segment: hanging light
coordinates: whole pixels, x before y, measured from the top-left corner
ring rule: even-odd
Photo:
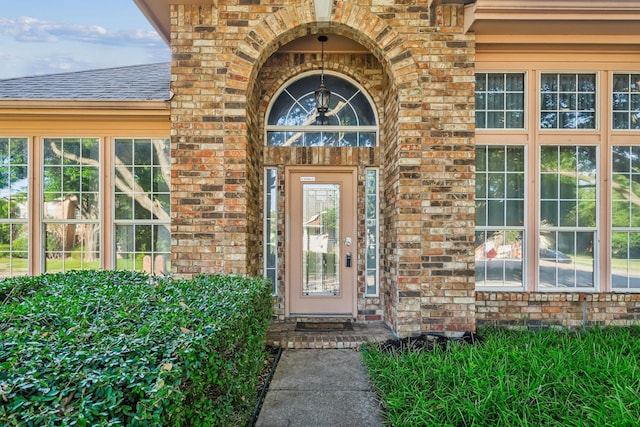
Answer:
[[[325,87],[324,82],[324,44],[328,39],[326,36],[322,35],[317,38],[321,43],[322,49],[321,53],[322,63],[321,73],[320,86],[314,93],[315,101],[320,123],[323,123],[325,119],[325,115],[329,109],[329,104],[331,92]]]

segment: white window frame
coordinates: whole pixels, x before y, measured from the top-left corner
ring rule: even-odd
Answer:
[[[9,278],[31,273],[32,251],[31,239],[33,218],[32,201],[33,194],[32,187],[33,161],[33,145],[30,138],[26,137],[22,137],[0,136],[1,139],[6,139],[9,145],[13,139],[26,142],[27,146],[27,178],[25,208],[29,214],[24,218],[0,218],[0,224],[5,225],[19,225],[25,227],[27,232],[27,251],[25,260],[26,264],[26,272],[17,273],[13,271],[14,258],[13,254],[15,252],[11,246],[7,253],[9,257],[8,274],[0,278]],[[10,245],[14,244],[11,241]]]
[[[39,221],[39,231],[41,234],[42,244],[40,250],[40,271],[43,273],[52,272],[47,270],[46,228],[47,224],[58,225],[70,225],[97,224],[99,228],[98,235],[100,243],[104,237],[104,228],[103,217],[104,207],[102,194],[104,194],[104,159],[103,161],[105,139],[95,136],[44,136],[40,138],[40,154],[38,164],[40,180],[39,185],[40,188],[38,201],[40,214]],[[44,156],[45,144],[47,140],[56,140],[54,139],[67,140],[81,140],[91,139],[97,141],[99,155],[98,162],[98,218],[93,220],[84,219],[45,219],[45,192],[44,167],[45,169]],[[96,249],[98,260],[98,268],[88,268],[87,270],[101,269],[104,264],[103,256],[104,256],[102,243]],[[65,263],[63,260],[61,272],[66,272]]]
[[[590,69],[578,71],[572,70],[541,70],[537,73],[536,102],[537,107],[536,116],[537,129],[541,133],[556,133],[554,132],[570,133],[574,132],[579,133],[599,133],[600,131],[602,110],[600,101],[601,93],[601,70]],[[550,128],[543,128],[541,124],[541,117],[542,109],[541,100],[542,92],[541,88],[542,82],[542,76],[546,74],[570,75],[591,74],[595,75],[594,112],[594,128],[564,128],[560,127]]]
[[[278,244],[278,182],[278,169],[275,167],[266,167],[264,170],[264,185],[263,192],[264,196],[263,207],[264,216],[263,223],[263,277],[269,278],[268,271],[273,269],[275,281],[272,283],[273,289],[272,296],[278,296],[278,271],[279,267]],[[269,241],[270,232],[267,219],[275,224],[276,233],[274,242]],[[268,251],[270,245],[273,245],[274,255],[274,266],[269,266]],[[275,188],[269,188],[267,176],[272,172],[275,176]],[[271,198],[276,198],[272,201],[275,203],[274,217],[271,219],[271,210],[269,204],[269,193]]]
[[[366,247],[364,256],[365,262],[364,268],[365,282],[365,297],[379,297],[380,293],[380,224],[380,177],[379,168],[365,168],[365,196],[367,200],[365,202],[365,234],[368,230],[369,225],[368,198],[371,193],[375,195],[375,212],[374,217],[376,237],[375,252],[375,267],[372,269],[367,266],[368,247]],[[368,192],[367,176],[369,172],[375,173],[376,184],[373,193]],[[369,293],[367,282],[369,272],[373,272],[375,275],[375,293]]]
[[[476,130],[480,132],[512,132],[527,131],[529,126],[529,72],[526,70],[478,70],[476,74],[499,74],[503,75],[512,74],[523,74],[523,127],[519,128],[501,127],[503,128],[481,127],[477,127]],[[481,110],[486,113],[487,109]],[[506,115],[506,106],[504,111]]]
[[[111,224],[112,242],[113,264],[112,268],[117,269],[117,260],[118,250],[116,238],[117,237],[116,226],[145,226],[158,227],[163,226],[167,228],[170,232],[171,220],[149,219],[120,219],[116,218],[116,194],[117,194],[115,182],[112,182],[110,198],[111,202],[112,220]],[[170,247],[168,252],[159,251],[155,248],[145,252],[151,257],[150,264],[150,271],[143,271],[149,274],[168,274],[170,269],[160,268],[156,265],[158,255],[166,256],[165,265],[170,262]],[[136,141],[143,140],[150,140],[150,145],[155,140],[162,140],[168,143],[171,141],[166,137],[127,137],[115,136],[110,139],[110,147],[111,159],[115,159],[118,140],[130,140],[135,145]],[[116,168],[120,165],[116,165],[114,160],[111,169],[113,179],[117,178]],[[134,254],[134,267],[135,265],[135,256],[140,253],[135,250],[135,241],[131,243],[134,245],[134,250],[127,253]],[[147,166],[159,168],[159,166],[150,164]],[[136,165],[126,165],[130,167]],[[168,181],[169,188],[171,183]],[[133,270],[140,271],[134,268]]]
[[[600,235],[599,226],[601,223],[600,207],[602,202],[602,162],[600,158],[602,151],[601,145],[597,144],[564,144],[544,143],[537,146],[537,160],[538,169],[536,179],[538,186],[538,191],[535,197],[535,201],[537,209],[537,218],[535,242],[536,249],[535,254],[536,263],[537,291],[542,292],[562,292],[566,293],[575,292],[589,293],[600,292],[601,287],[600,278]],[[541,151],[544,146],[560,147],[565,146],[570,147],[587,146],[596,148],[596,181],[595,222],[595,227],[561,226],[547,227],[543,228],[540,223],[541,216],[541,176],[542,172]],[[543,229],[551,231],[555,233],[568,232],[578,233],[581,232],[593,232],[593,286],[589,287],[559,287],[556,280],[555,286],[543,287],[540,280],[540,252],[539,239]]]
[[[640,227],[626,226],[621,227],[613,225],[613,215],[614,211],[613,206],[613,169],[613,155],[611,155],[610,162],[610,173],[609,180],[610,184],[608,189],[611,195],[610,204],[608,208],[609,222],[609,227],[608,232],[611,240],[614,233],[618,232],[629,233],[636,233],[640,232]],[[608,278],[611,292],[626,293],[640,293],[640,288],[623,287],[614,287],[613,282],[613,277],[614,273],[613,268],[613,262],[614,260],[611,249],[614,247],[610,244],[608,250],[609,264]],[[608,146],[608,150],[611,154],[614,147],[619,147],[638,148],[640,151],[640,142],[636,144],[625,144],[613,143]],[[627,258],[627,262],[631,259]]]
[[[492,143],[483,143],[475,145],[486,147],[495,146],[507,148],[510,147],[522,147],[524,151],[524,211],[523,226],[519,227],[515,226],[493,226],[487,225],[479,227],[477,225],[474,232],[485,232],[489,230],[514,231],[521,231],[523,240],[522,245],[522,253],[521,257],[522,261],[522,284],[519,286],[476,285],[476,289],[482,291],[523,291],[527,290],[528,253],[529,229],[527,226],[529,218],[529,210],[527,207],[530,197],[529,186],[529,146],[525,144],[513,143],[514,144]]]
[[[623,133],[627,132],[636,134],[640,132],[640,128],[636,129],[632,128],[619,129],[613,127],[614,121],[614,113],[619,110],[614,110],[613,107],[614,79],[615,75],[625,75],[627,76],[635,74],[640,74],[640,70],[632,71],[623,71],[613,70],[610,74],[610,84],[608,94],[608,99],[610,127],[612,133]],[[618,145],[614,143],[610,143],[611,146]],[[627,111],[630,113],[632,110]]]

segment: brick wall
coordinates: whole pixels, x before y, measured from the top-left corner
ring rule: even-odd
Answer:
[[[462,32],[463,0],[404,1],[380,0],[334,1],[330,24],[315,22],[313,2],[293,0],[269,1],[220,0],[209,5],[176,5],[171,8],[173,66],[172,135],[172,270],[178,277],[211,272],[258,274],[262,265],[261,236],[262,166],[270,164],[295,164],[315,152],[302,150],[263,150],[264,105],[285,76],[279,80],[268,73],[270,64],[291,62],[291,58],[274,56],[281,45],[308,34],[324,33],[349,37],[372,52],[357,66],[348,58],[329,58],[330,67],[356,78],[373,96],[381,116],[380,149],[358,154],[317,150],[319,158],[339,159],[362,166],[379,162],[383,187],[383,287],[380,301],[358,301],[362,316],[380,316],[383,304],[385,320],[402,336],[426,330],[444,332],[474,329],[473,214],[473,101],[474,39]],[[297,60],[294,71],[308,69],[314,59]],[[374,70],[374,75],[358,75],[359,70]]]
[[[537,327],[560,326],[570,328],[582,327],[584,321],[587,326],[626,326],[637,325],[640,321],[640,294],[606,293],[563,293],[551,292],[547,293],[501,292],[476,291],[476,319],[479,326],[486,325],[508,327]]]

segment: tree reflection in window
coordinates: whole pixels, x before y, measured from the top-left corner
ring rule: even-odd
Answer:
[[[596,129],[596,74],[592,73],[586,74],[542,73],[541,77],[540,98],[540,128],[545,129]]]
[[[539,247],[539,266],[540,288],[574,288],[595,286],[595,270],[594,255],[597,238],[596,218],[598,194],[597,182],[598,159],[597,146],[570,146],[542,146],[540,152],[540,224]]]
[[[613,76],[613,84],[612,103],[613,115],[612,128],[618,130],[623,129],[640,130],[640,74],[625,74],[615,73]]]
[[[28,274],[28,266],[27,261],[29,256],[28,237],[28,195],[29,189],[28,168],[29,162],[27,138],[0,138],[0,278]]]
[[[524,225],[525,209],[525,147],[512,145],[477,145],[476,150],[476,225],[475,242],[476,282],[477,286],[523,287],[523,257],[525,246],[525,229]]]
[[[114,208],[115,216],[116,263],[117,269],[128,269],[157,274],[167,274],[170,268],[170,148],[168,139],[135,139],[117,138],[115,142],[114,170],[115,204]]]
[[[50,272],[66,271],[72,269],[96,269],[100,267],[99,255],[100,219],[100,147],[98,138],[44,138],[44,177],[43,210],[45,233],[45,271]]]
[[[612,146],[612,178],[611,182],[612,196],[612,205],[611,220],[612,224],[611,245],[611,281],[613,289],[640,289],[640,146],[635,145],[631,146]]]
[[[324,80],[331,93],[331,101],[323,122],[319,122],[313,93],[318,87],[319,79],[317,74],[309,74],[288,84],[272,103],[267,122],[267,146],[289,146],[364,147],[371,147],[377,145],[377,121],[371,102],[363,91],[350,81],[336,75],[325,74]]]

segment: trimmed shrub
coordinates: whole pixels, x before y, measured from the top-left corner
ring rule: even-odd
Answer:
[[[87,425],[96,426],[135,425],[178,426],[245,425],[250,418],[256,395],[255,387],[265,356],[264,338],[271,316],[271,286],[265,279],[215,275],[181,281],[168,278],[150,278],[142,273],[119,271],[85,271],[6,280],[0,283],[4,304],[0,309],[0,425],[17,426]]]

